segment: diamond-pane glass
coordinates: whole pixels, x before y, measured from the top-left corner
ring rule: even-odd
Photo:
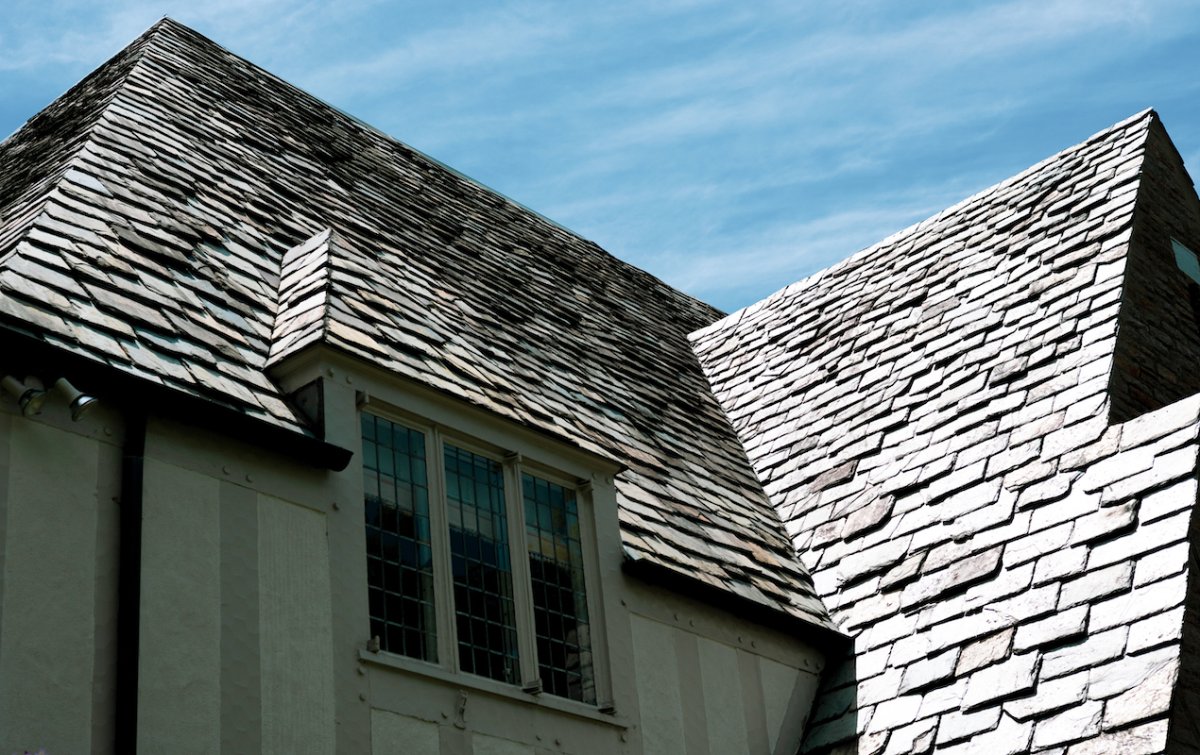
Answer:
[[[543,689],[547,693],[595,704],[596,699],[579,522],[575,491],[524,473],[522,482],[529,560],[533,593],[538,663]]]
[[[456,622],[460,666],[463,671],[511,683],[520,682],[511,567],[505,509],[503,468],[500,463],[446,443],[444,449],[447,505],[450,537]]]
[[[436,661],[435,619],[432,558],[424,433],[363,413],[362,420],[367,562],[371,635],[379,637],[381,650],[428,661]]]

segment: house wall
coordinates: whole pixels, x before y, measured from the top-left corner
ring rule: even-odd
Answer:
[[[1110,386],[1112,421],[1121,423],[1200,391],[1200,287],[1177,267],[1170,239],[1174,238],[1193,250],[1200,250],[1200,203],[1181,158],[1160,123],[1154,123],[1147,142],[1137,195],[1133,229],[1124,263],[1118,333]]]
[[[613,753],[794,753],[822,670],[822,653],[799,639],[739,620],[730,613],[648,585],[623,573],[614,488],[601,473],[593,495],[600,531],[596,547],[613,711],[606,712],[370,652],[360,470],[357,458],[340,474],[307,469],[269,450],[153,417],[147,427],[144,475],[138,717],[138,748],[144,752],[268,752]],[[112,748],[118,501],[122,434],[117,413],[101,409],[77,424],[50,412],[34,420],[14,416],[9,402],[0,402],[0,489],[4,533],[0,545],[0,751],[105,752]],[[326,383],[328,439],[358,448],[357,388],[339,377]]]
[[[632,652],[632,696],[616,699],[616,715],[586,717],[553,710],[480,689],[465,688],[461,680],[425,679],[381,666],[369,667],[373,697],[381,702],[371,710],[372,752],[378,755],[406,751],[443,753],[507,753],[526,755],[553,752],[588,754],[626,753],[710,755],[766,753],[796,753],[817,685],[821,661],[813,649],[783,634],[745,624],[729,614],[622,576],[615,586],[628,609],[620,619],[632,642],[613,646],[613,655]]]
[[[120,419],[97,408],[87,423],[73,424],[60,406],[49,405],[37,422],[21,417],[10,400],[0,402],[0,752],[89,752],[112,744],[114,666],[118,468],[120,460]]]

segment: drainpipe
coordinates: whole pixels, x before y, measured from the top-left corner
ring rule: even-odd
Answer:
[[[119,551],[117,597],[117,653],[114,752],[122,755],[136,753],[137,737],[141,567],[144,461],[146,434],[146,415],[136,410],[127,414],[121,473],[119,525]]]

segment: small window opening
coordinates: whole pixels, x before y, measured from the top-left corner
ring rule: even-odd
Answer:
[[[1177,265],[1179,269],[1191,278],[1196,284],[1200,284],[1200,257],[1193,251],[1173,238],[1171,241]]]

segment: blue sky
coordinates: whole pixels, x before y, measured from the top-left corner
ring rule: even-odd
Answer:
[[[611,0],[607,2],[426,2],[210,0],[204,4],[137,0],[9,0],[0,19],[0,133],[7,134],[164,14],[190,25],[233,51],[724,310],[745,306],[1147,107],[1156,107],[1190,168],[1200,167],[1200,6],[1192,0],[1007,0],[1002,2],[845,0],[835,3]]]

